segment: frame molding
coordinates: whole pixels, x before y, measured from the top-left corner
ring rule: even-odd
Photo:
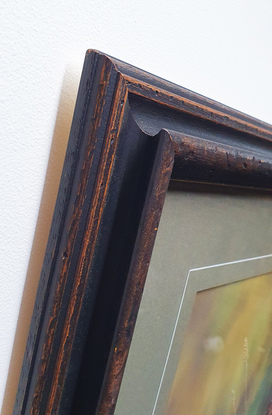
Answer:
[[[207,183],[272,191],[272,159],[270,152],[272,145],[272,126],[126,64],[96,51],[87,51],[76,104],[62,176],[34,309],[14,410],[14,414],[113,414],[126,361],[167,188],[170,180]]]

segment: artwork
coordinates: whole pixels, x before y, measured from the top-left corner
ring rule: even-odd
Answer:
[[[168,401],[166,415],[226,415],[265,415],[269,413],[269,407],[272,397],[272,291],[271,286],[272,274],[268,274],[198,292],[196,295],[180,358]]]

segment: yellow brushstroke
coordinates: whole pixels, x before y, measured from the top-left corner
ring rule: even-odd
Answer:
[[[269,397],[264,386],[267,382],[272,384],[272,377],[267,370],[268,366],[272,363],[271,342],[272,324],[272,273],[197,293],[190,321],[187,330],[179,362],[166,409],[165,415],[259,415]]]

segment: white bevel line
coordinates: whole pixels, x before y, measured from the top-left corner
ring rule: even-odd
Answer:
[[[272,254],[268,254],[270,255],[265,255],[256,257],[248,258],[241,260],[234,261],[223,263],[208,266],[191,269],[188,272],[186,279],[185,285],[182,296],[176,320],[174,327],[173,332],[167,354],[164,367],[161,378],[152,413],[151,415],[154,415],[156,409],[159,396],[163,381],[171,350],[175,335],[178,323],[178,322],[182,307],[189,278],[191,271],[195,271],[218,267],[226,265],[230,265],[245,262],[272,257]]]

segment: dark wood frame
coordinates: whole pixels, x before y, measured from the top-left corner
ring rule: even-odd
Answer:
[[[14,414],[113,414],[138,311],[166,192],[170,180],[177,183],[181,181],[213,183],[222,186],[233,186],[272,190],[272,160],[269,151],[272,147],[272,127],[262,122],[98,52],[87,51],[54,215],[35,304],[14,410]]]

